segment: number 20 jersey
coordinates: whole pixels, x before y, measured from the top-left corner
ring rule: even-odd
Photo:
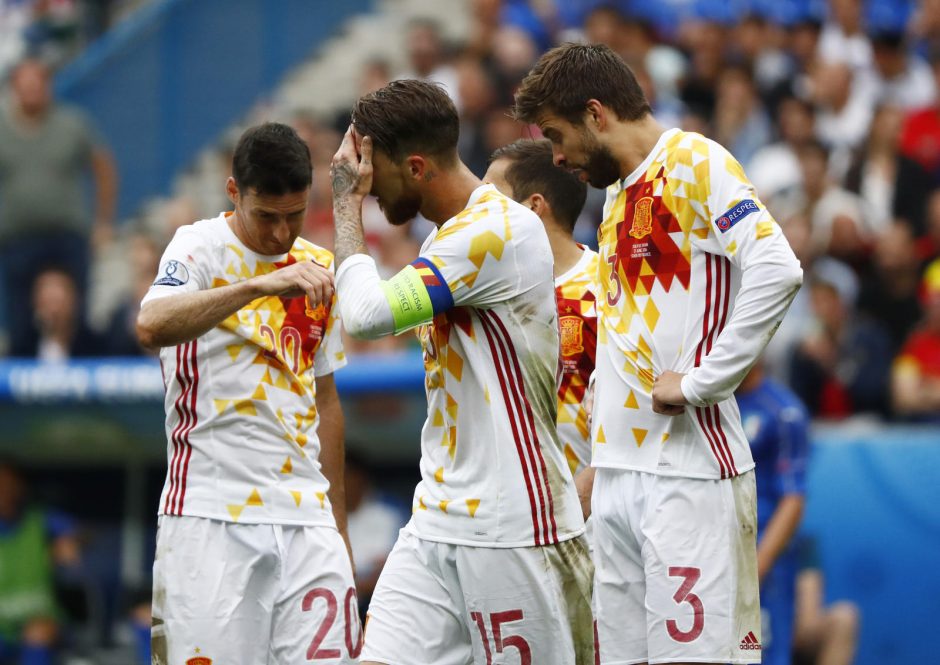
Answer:
[[[778,227],[759,200],[737,161],[722,146],[699,135],[674,129],[664,132],[651,152],[630,176],[608,188],[603,222],[599,230],[598,343],[592,437],[592,466],[636,470],[665,475],[713,479],[734,477],[754,467],[733,396],[705,406],[689,406],[678,416],[659,415],[652,410],[651,392],[655,378],[665,371],[708,373],[711,383],[721,383],[723,394],[731,394],[748,369],[730,371],[722,358],[730,357],[750,323],[742,321],[737,331],[725,328],[732,316],[743,270],[780,253],[793,257]]]
[[[195,340],[178,346],[163,348],[160,355],[166,389],[166,430],[168,442],[168,472],[159,507],[160,514],[194,516],[233,522],[336,526],[327,494],[329,484],[320,469],[315,377],[329,374],[346,364],[335,302],[309,309],[305,298],[264,297],[256,299]],[[333,254],[298,237],[288,255],[259,256],[240,242],[223,215],[180,228],[162,256],[158,276],[143,302],[181,293],[220,287],[308,259],[332,269]]]

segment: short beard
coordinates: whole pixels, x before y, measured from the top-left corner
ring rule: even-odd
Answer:
[[[586,147],[588,158],[582,169],[586,173],[589,184],[595,188],[604,189],[620,180],[620,165],[609,148],[592,139]]]
[[[380,206],[389,223],[394,226],[401,226],[407,224],[419,214],[422,201],[420,197],[415,195],[404,195],[392,203],[388,207]]]

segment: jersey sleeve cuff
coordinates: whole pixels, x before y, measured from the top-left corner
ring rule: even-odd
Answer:
[[[693,385],[694,380],[691,374],[686,374],[681,380],[680,385],[680,389],[687,402],[692,406],[701,407],[708,406],[708,402],[702,398]]]

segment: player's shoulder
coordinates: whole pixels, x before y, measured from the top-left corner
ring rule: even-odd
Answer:
[[[544,236],[544,228],[538,216],[529,209],[501,193],[493,185],[484,185],[475,190],[467,207],[440,227],[436,232],[432,233],[432,243],[442,242],[449,239],[459,242],[484,242],[480,239],[505,242],[517,241],[531,233],[540,231]]]
[[[328,268],[333,268],[334,257],[333,253],[329,250],[299,236],[295,241],[290,253],[296,260],[311,260],[318,264]]]
[[[223,226],[226,225],[225,214],[222,213],[215,217],[200,220],[178,227],[174,235],[174,242],[184,241],[201,243],[214,246],[224,244],[224,230]]]
[[[666,141],[659,159],[668,171],[677,167],[688,167],[693,169],[703,163],[718,159],[724,159],[731,156],[728,150],[719,143],[699,133],[680,130],[676,130]]]

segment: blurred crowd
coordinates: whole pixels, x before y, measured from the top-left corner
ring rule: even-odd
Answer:
[[[664,4],[474,0],[469,33],[455,43],[431,20],[415,20],[401,36],[405,67],[378,58],[367,61],[359,75],[359,93],[371,92],[394,78],[417,77],[437,81],[451,94],[461,114],[460,154],[473,171],[482,175],[492,151],[520,137],[537,135],[537,128],[517,125],[509,115],[514,88],[545,48],[564,40],[604,42],[619,52],[637,73],[660,123],[703,133],[727,146],[742,164],[803,262],[806,283],[768,350],[766,360],[769,372],[791,385],[818,419],[841,419],[862,414],[882,418],[940,420],[940,2],[832,0],[827,3],[696,2]],[[55,123],[44,109],[30,120],[30,86],[42,85],[16,67],[9,78],[9,100],[0,119],[0,132],[65,131],[75,145],[70,179],[95,174],[96,207],[81,221],[10,219],[10,207],[0,203],[0,254],[22,257],[24,239],[41,240],[51,233],[73,233],[72,249],[86,246],[91,268],[69,266],[54,256],[45,257],[43,272],[6,280],[6,312],[25,312],[6,319],[8,353],[52,359],[82,355],[142,354],[132,332],[138,301],[155,275],[159,254],[177,228],[228,206],[222,186],[231,146],[215,154],[222,175],[164,203],[145,222],[120,225],[120,251],[110,251],[115,177],[108,172],[107,151],[88,121],[48,99],[47,104],[72,120]],[[315,177],[303,236],[329,249],[333,242],[329,163],[348,122],[348,109],[338,109],[333,118],[301,109],[264,109],[289,119],[311,145]],[[390,227],[374,204],[364,214],[369,244],[383,271],[390,275],[411,260],[431,226],[420,218],[407,227]],[[604,193],[592,190],[575,232],[580,241],[594,246]],[[366,345],[349,339],[350,352],[394,350],[415,344],[409,335]],[[104,310],[88,297],[88,281],[121,282]],[[0,141],[0,200],[13,200],[16,177],[3,167],[6,146]],[[75,208],[71,202],[51,200],[47,188],[19,194],[65,210]],[[32,329],[15,332],[17,320]]]

